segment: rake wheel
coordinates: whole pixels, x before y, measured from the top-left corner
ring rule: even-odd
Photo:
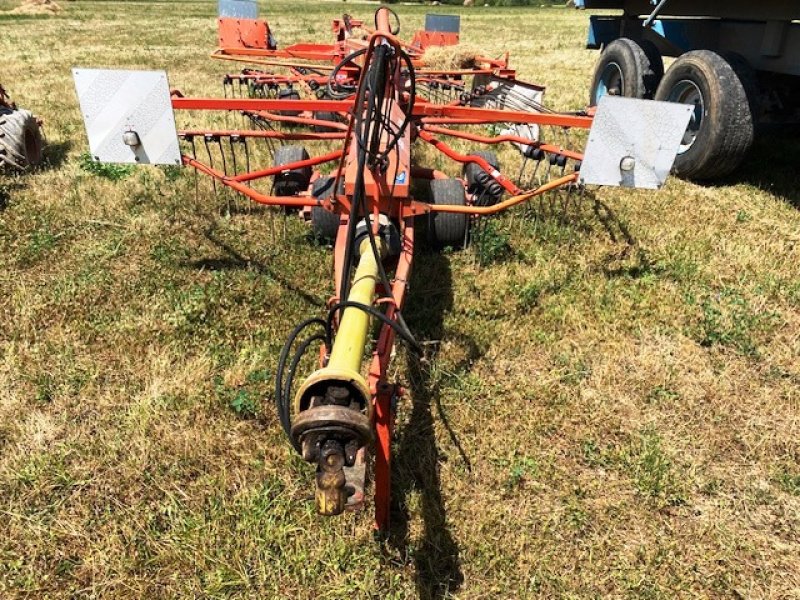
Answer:
[[[290,196],[294,195],[308,187],[312,175],[312,171],[311,167],[300,167],[282,172],[274,177],[274,191],[276,196]],[[275,153],[274,162],[275,166],[286,165],[296,162],[306,160],[310,157],[304,146],[292,145],[286,145],[279,147]]]
[[[311,223],[312,235],[315,239],[326,242],[331,242],[336,239],[339,227],[340,221],[339,215],[331,212],[320,206],[315,206],[311,208]],[[312,195],[316,198],[326,199],[333,196],[335,179],[332,177],[321,177],[313,182]]]
[[[460,248],[465,245],[469,221],[469,217],[464,213],[441,213],[431,213],[428,229],[429,238],[433,245],[440,248],[449,246],[455,248]],[[430,182],[431,203],[437,205],[455,205],[462,206],[466,205],[465,190],[461,181],[454,179],[435,179]]]

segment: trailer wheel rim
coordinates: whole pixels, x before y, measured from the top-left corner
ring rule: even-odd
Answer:
[[[606,95],[615,95],[619,96],[623,95],[624,85],[624,77],[621,66],[615,62],[609,62],[603,69],[599,78],[596,90],[596,102]]]
[[[694,109],[679,148],[678,154],[682,154],[689,150],[695,141],[701,128],[705,111],[704,98],[702,92],[695,82],[688,80],[683,80],[676,83],[670,91],[667,100],[671,102],[693,105]]]

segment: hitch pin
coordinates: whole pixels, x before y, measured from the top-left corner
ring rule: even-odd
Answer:
[[[141,145],[141,141],[139,136],[137,132],[132,130],[128,130],[123,133],[123,140],[124,144],[128,146],[133,148],[137,147]]]

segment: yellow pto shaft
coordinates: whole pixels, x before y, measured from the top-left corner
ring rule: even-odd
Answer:
[[[356,451],[372,438],[371,415],[373,410],[369,386],[360,372],[370,326],[370,315],[359,307],[349,306],[342,309],[339,326],[327,365],[311,374],[303,383],[298,391],[295,401],[297,416],[292,427],[292,435],[301,444],[304,460],[317,463],[316,505],[319,513],[325,515],[339,514],[345,509],[347,498],[344,467],[352,466]],[[365,235],[359,246],[360,258],[346,301],[368,306],[372,305],[379,276],[379,263],[387,251],[386,243],[381,236],[375,236],[380,257],[374,253],[369,239]]]
[[[342,312],[340,323],[328,365],[331,369],[340,369],[360,372],[363,355],[369,328],[370,316],[360,308],[346,307]],[[361,256],[347,300],[370,306],[374,296],[379,273],[378,262],[381,258],[374,255],[368,238],[364,238],[360,246],[360,252]],[[376,238],[378,248],[383,254],[385,245],[381,239]]]

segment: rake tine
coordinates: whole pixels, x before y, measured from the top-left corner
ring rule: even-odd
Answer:
[[[583,209],[585,205],[585,197],[586,189],[585,185],[579,183],[579,193],[577,201],[579,206],[581,210],[581,214],[583,215]]]
[[[229,175],[227,168],[227,162],[225,158],[225,155],[222,140],[222,136],[216,136],[216,139],[220,152],[221,161],[223,166],[223,172],[226,176]]]
[[[552,163],[548,158],[548,163],[546,171],[543,179],[543,183],[546,183],[550,181],[550,174],[552,167]]]
[[[214,166],[214,163],[212,154],[210,150],[209,143],[209,135],[204,135],[204,143],[209,161],[209,165],[213,170]],[[211,179],[214,193],[215,198],[217,195],[216,179],[212,177]]]
[[[194,173],[195,195],[195,202],[197,203],[199,200],[199,177],[197,169],[193,169]],[[192,149],[192,156],[195,161],[197,160],[197,155],[195,143],[194,136],[190,136],[189,139]]]
[[[219,148],[220,156],[221,161],[223,166],[223,173],[227,176],[229,175],[228,170],[223,143],[222,140],[222,136],[217,136],[216,139]],[[231,195],[228,190],[229,190],[226,185],[225,197],[226,205],[226,217],[229,218],[231,217]]]
[[[245,155],[245,172],[250,172],[250,161],[249,144],[247,138],[246,138],[241,138],[240,143],[243,146]],[[249,199],[245,199],[248,215],[252,212],[252,203]]]
[[[236,153],[236,145],[239,139],[238,136],[232,136],[228,136],[228,143],[231,155],[232,166],[233,170],[233,176],[235,177],[239,175]],[[236,206],[237,213],[239,210],[239,204],[238,202],[241,197],[240,193],[232,191],[233,200]],[[234,141],[234,137],[238,138]]]
[[[246,137],[245,139],[244,137],[243,142],[245,150],[246,170],[246,172],[250,172],[251,168],[250,163],[250,158],[249,145]]]
[[[233,175],[238,177],[238,168],[236,158],[236,154],[234,142],[239,142],[239,136],[229,136],[228,139],[232,159]]]
[[[523,184],[523,176],[525,169],[527,165],[528,158],[523,153],[523,158],[517,180],[519,184]]]
[[[270,209],[272,210],[268,210],[270,221],[270,235],[273,245],[277,240],[275,228],[276,210],[279,210],[275,208]],[[274,179],[270,189],[270,195],[274,195]]]
[[[537,160],[532,173],[531,176],[530,183],[530,187],[535,187],[533,186],[537,183],[536,176],[538,172],[539,168],[541,164],[541,159]]]
[[[226,100],[228,97],[228,92],[227,87],[228,77],[226,76],[223,80],[223,85],[222,83],[223,91],[223,95]],[[225,111],[225,123],[226,129],[228,128],[229,116],[229,111]]]

